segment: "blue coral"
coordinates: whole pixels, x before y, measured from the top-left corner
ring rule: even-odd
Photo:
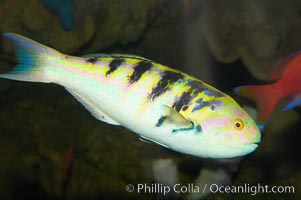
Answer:
[[[65,30],[70,30],[73,28],[73,24],[72,7],[72,0],[42,0],[42,4],[43,3],[45,7],[54,12],[60,17],[60,21],[62,26]]]

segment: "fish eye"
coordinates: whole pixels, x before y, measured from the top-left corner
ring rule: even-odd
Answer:
[[[244,128],[244,124],[242,120],[240,119],[235,119],[234,124],[234,128],[238,130],[242,130]]]

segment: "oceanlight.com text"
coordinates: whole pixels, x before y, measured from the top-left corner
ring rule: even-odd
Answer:
[[[202,186],[195,185],[194,183],[189,183],[185,185],[177,184],[173,186],[169,186],[158,183],[149,184],[146,183],[142,184],[138,184],[135,186],[132,184],[128,184],[125,189],[129,192],[133,192],[149,194],[159,194],[166,195],[170,193],[177,193],[181,194],[190,193],[203,193],[207,192],[214,193],[219,193],[246,194],[255,195],[260,193],[264,193],[269,194],[269,193],[278,194],[294,194],[295,190],[294,186],[274,186],[264,185],[259,183],[256,185],[251,185],[246,183],[243,185],[238,186],[234,185],[228,186],[223,186],[216,184],[206,184]]]
[[[209,189],[211,193],[223,193],[242,194],[248,194],[255,195],[260,193],[264,193],[269,194],[269,193],[278,194],[292,194],[296,191],[295,190],[294,186],[276,186],[262,185],[259,183],[256,185],[252,185],[245,183],[244,185],[238,186],[233,186],[235,185],[229,186],[220,186],[216,184],[211,184]]]

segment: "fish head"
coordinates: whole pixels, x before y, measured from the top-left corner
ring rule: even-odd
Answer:
[[[241,156],[248,154],[252,152],[257,148],[259,143],[261,140],[261,135],[260,131],[258,127],[254,121],[243,108],[241,108],[231,97],[227,96],[225,97],[219,98],[219,104],[215,105],[215,109],[208,109],[205,113],[200,120],[200,124],[205,148],[204,149],[206,156],[213,158],[229,158]]]

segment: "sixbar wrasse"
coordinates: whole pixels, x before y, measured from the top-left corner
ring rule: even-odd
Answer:
[[[257,147],[261,137],[260,131],[250,116],[229,96],[191,76],[144,58],[137,56],[117,54],[94,54],[81,57],[68,56],[24,37],[13,33],[6,33],[3,35],[13,41],[16,51],[16,56],[18,63],[15,69],[7,73],[0,75],[0,77],[15,80],[37,82],[54,83],[64,86],[96,119],[115,125],[121,125],[140,135],[141,137],[176,151],[200,157],[225,158],[240,156],[253,152]]]

